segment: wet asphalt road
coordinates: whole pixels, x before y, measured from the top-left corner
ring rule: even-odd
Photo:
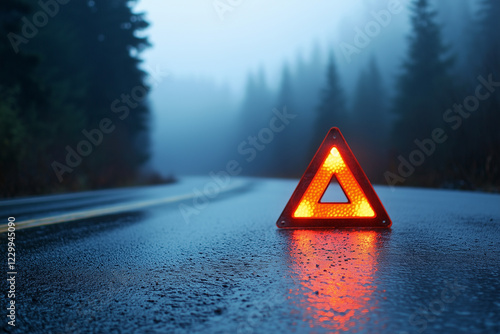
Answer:
[[[3,225],[11,215],[19,222],[78,211],[94,213],[75,221],[20,230],[16,231],[16,328],[9,326],[4,314],[2,328],[14,333],[334,333],[347,331],[361,333],[500,333],[500,196],[479,193],[399,188],[375,187],[393,222],[392,229],[387,231],[333,230],[277,230],[275,223],[298,181],[233,178],[231,189],[213,196],[208,202],[196,196],[195,188],[203,191],[210,178],[189,178],[172,185],[114,190],[0,203]],[[6,233],[1,233],[2,252],[6,263]],[[162,204],[148,205],[161,198],[168,198]],[[97,211],[111,206],[115,210]]]

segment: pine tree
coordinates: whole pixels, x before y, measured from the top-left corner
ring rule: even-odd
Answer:
[[[400,155],[407,156],[414,148],[414,140],[428,137],[433,129],[441,125],[443,112],[453,104],[453,97],[454,91],[450,74],[450,68],[453,63],[441,39],[440,27],[436,24],[436,12],[431,9],[427,0],[416,0],[413,2],[411,19],[412,27],[412,32],[409,38],[409,45],[407,57],[403,64],[403,71],[397,82],[397,92],[393,107],[396,118],[393,130],[392,141],[395,153],[391,160],[397,162],[396,157]],[[427,159],[425,163],[417,168],[412,178],[406,184],[414,182],[423,185],[434,185],[438,178],[436,173],[442,172],[442,159],[439,154],[434,154],[431,159]]]
[[[119,103],[120,106],[128,105],[128,115],[122,119],[112,117],[116,128],[113,132],[85,162],[81,169],[93,172],[86,172],[91,187],[95,188],[127,184],[133,182],[137,175],[138,169],[148,158],[147,136],[146,138],[149,110],[145,99],[149,90],[144,81],[146,74],[138,66],[141,61],[138,55],[149,45],[147,38],[137,36],[139,32],[148,26],[141,13],[132,13],[132,7],[136,1],[117,0],[109,1],[99,1],[78,3],[69,8],[67,19],[73,20],[80,41],[81,65],[85,70],[89,82],[85,99],[81,100],[86,111],[88,128],[95,128],[103,118],[109,118],[113,112],[110,108],[113,102],[127,97],[131,99],[131,103]],[[137,101],[133,98],[133,90],[142,98]],[[65,64],[71,66],[70,62]]]
[[[478,43],[478,51],[480,63],[483,69],[492,73],[498,78],[500,75],[500,20],[498,19],[500,14],[500,2],[495,0],[482,0],[481,8],[478,14],[479,16],[479,29],[477,37]]]
[[[480,188],[499,191],[500,187],[500,158],[498,152],[500,152],[500,131],[497,130],[500,123],[500,89],[496,88],[487,99],[481,102],[479,108],[468,119],[463,121],[463,125],[459,130],[459,137],[454,148],[454,159],[452,165],[455,178],[464,180],[467,188]],[[500,19],[500,2],[495,0],[482,0],[477,18],[477,24],[478,28],[476,32],[475,44],[471,45],[474,69],[475,73],[471,80],[469,93],[473,93],[478,84],[477,77],[481,76],[486,79],[490,77],[495,82],[500,82]]]
[[[353,121],[352,128],[352,138],[350,141],[350,145],[355,155],[366,173],[372,182],[382,182],[384,169],[387,157],[387,131],[389,123],[387,112],[387,96],[379,69],[376,61],[373,56],[367,68],[361,72],[357,83],[352,112]]]
[[[63,161],[66,153],[65,145],[75,146],[82,138],[82,130],[97,129],[102,119],[111,119],[115,128],[71,174],[65,174],[63,183],[68,187],[81,188],[99,188],[133,183],[137,175],[138,169],[148,156],[147,136],[148,109],[145,98],[149,90],[144,81],[145,73],[137,66],[141,63],[138,55],[148,44],[146,37],[137,37],[137,32],[147,27],[142,14],[133,13],[131,7],[135,3],[124,0],[71,2],[60,8],[61,14],[55,17],[28,47],[45,55],[40,67],[39,75],[45,82],[52,82],[52,99],[56,103],[51,108],[51,113],[58,116],[52,122],[62,119],[67,121],[59,127],[60,139],[49,149],[54,161]],[[126,97],[130,102],[115,104],[124,112],[114,113],[117,108],[111,107],[116,100],[123,101]],[[135,101],[131,95],[134,89],[137,96],[141,96],[141,101]],[[79,113],[84,114],[81,118],[76,117]]]
[[[267,127],[273,107],[273,97],[267,84],[266,76],[264,70],[261,68],[256,75],[252,73],[248,75],[245,91],[244,99],[241,108],[241,121],[239,129],[238,140],[247,140],[248,136],[255,136],[262,128]],[[253,175],[262,176],[268,174],[270,168],[273,163],[273,159],[268,148],[267,150],[259,151],[257,156],[250,162],[245,170],[245,175]]]
[[[478,109],[466,118],[462,118],[458,126],[450,135],[446,147],[446,156],[445,165],[447,169],[444,178],[447,185],[454,188],[500,190],[500,159],[498,155],[500,148],[500,135],[497,124],[500,124],[500,93],[495,91],[485,100],[480,102]],[[498,20],[500,13],[500,5],[499,1],[481,0],[479,13],[475,18],[475,23],[470,30],[475,34],[473,40],[466,44],[470,50],[468,66],[463,70],[467,79],[465,86],[460,92],[461,101],[467,96],[475,94],[475,90],[479,83],[478,79],[479,75],[488,80],[489,76],[496,82],[500,82],[500,65],[499,61],[500,53],[500,24]]]
[[[311,158],[310,149],[308,143],[304,138],[310,138],[313,131],[314,113],[316,107],[318,91],[322,84],[323,80],[323,69],[321,63],[320,48],[316,45],[314,45],[308,58],[304,59],[301,54],[298,54],[292,71],[288,65],[285,65],[282,72],[281,81],[276,100],[275,108],[281,112],[285,110],[289,114],[293,114],[294,118],[285,126],[284,130],[275,134],[275,140],[271,145],[273,146],[271,159],[275,162],[272,175],[282,177],[292,177],[296,178],[301,176]]]
[[[292,126],[300,126],[300,130],[295,134],[300,138],[311,138],[314,132],[316,111],[318,104],[319,93],[324,85],[325,81],[324,68],[324,63],[320,47],[316,43],[312,47],[308,59],[303,59],[300,55],[296,62],[294,81],[295,90],[300,94],[300,99],[296,99],[295,104],[297,109],[300,114],[300,121]],[[310,161],[314,152],[312,153],[308,142],[305,146],[303,140],[296,150],[296,154],[304,161]]]
[[[445,44],[450,47],[454,55],[455,59],[453,71],[461,80],[469,76],[471,71],[470,64],[470,58],[468,54],[470,49],[470,43],[474,37],[473,29],[470,28],[474,26],[472,19],[472,12],[470,6],[470,1],[440,0],[433,0],[431,4],[437,7],[437,18],[442,26],[442,37]]]
[[[265,71],[261,68],[257,74],[250,73],[247,78],[245,89],[245,93],[241,109],[242,124],[241,125],[241,134],[246,137],[253,132],[264,126],[269,117],[269,114],[273,106],[271,93],[267,83]]]
[[[21,32],[21,18],[32,13],[33,8],[27,1],[8,0],[0,2],[0,145],[0,196],[9,197],[23,193],[30,189],[35,192],[47,190],[48,182],[44,176],[48,168],[43,162],[47,147],[53,139],[49,136],[54,133],[54,127],[46,122],[47,112],[44,116],[38,111],[45,109],[47,105],[46,91],[36,77],[35,72],[39,65],[39,57],[29,53],[21,52],[16,42],[23,38]]]
[[[301,157],[296,155],[296,146],[298,143],[296,133],[300,126],[299,121],[293,120],[285,126],[283,130],[275,134],[273,142],[270,144],[271,148],[273,164],[270,175],[280,177],[297,177],[300,172],[297,171],[301,165],[299,161]],[[295,96],[296,91],[294,86],[294,82],[289,65],[285,64],[282,70],[280,87],[278,93],[275,108],[280,111],[286,110],[290,114],[298,114],[295,102]]]
[[[311,156],[316,152],[321,142],[331,127],[339,127],[343,133],[349,133],[348,127],[349,121],[346,106],[346,102],[343,89],[342,89],[337,71],[334,55],[332,53],[329,57],[329,61],[327,67],[326,86],[321,93],[321,99],[318,107],[314,126],[314,130],[311,143]]]
[[[0,3],[0,58],[0,128],[1,181],[3,194],[7,196],[123,185],[134,182],[140,166],[147,157],[147,137],[148,109],[145,98],[149,89],[144,82],[145,74],[138,66],[140,62],[138,55],[148,45],[146,37],[138,37],[137,32],[148,26],[142,15],[133,13],[131,7],[136,2],[124,0],[74,1],[59,5],[59,14],[50,18],[45,26],[40,28],[35,36],[15,47],[11,46],[12,33],[21,36],[21,17],[31,18],[34,10],[41,10],[37,0],[12,1],[7,0]],[[116,128],[71,172],[64,175],[64,181],[60,183],[52,167],[54,161],[65,163],[66,146],[75,148],[80,141],[86,140],[81,131],[98,128],[101,121],[106,118],[112,119]],[[130,108],[128,116],[122,120],[111,110],[113,101],[131,93],[133,89],[142,93],[141,99]]]

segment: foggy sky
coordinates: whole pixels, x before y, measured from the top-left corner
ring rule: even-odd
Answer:
[[[142,54],[145,69],[160,68],[170,74],[154,86],[150,98],[153,114],[152,125],[152,166],[164,174],[204,173],[209,169],[217,167],[217,161],[223,161],[225,157],[214,157],[212,162],[202,166],[192,162],[207,148],[200,148],[192,138],[193,132],[202,131],[212,137],[220,134],[220,138],[210,138],[210,145],[232,141],[237,145],[237,138],[226,138],[230,131],[220,132],[223,128],[233,126],[243,95],[248,74],[264,70],[270,88],[277,90],[283,65],[287,64],[293,67],[299,60],[307,60],[315,47],[320,49],[325,62],[330,51],[335,53],[340,76],[348,97],[352,94],[359,73],[373,55],[377,58],[387,87],[391,87],[401,67],[401,63],[406,51],[406,39],[409,31],[408,0],[319,1],[261,0],[246,1],[232,0],[185,2],[170,0],[142,0],[134,11],[144,11],[151,26],[146,32],[154,46]],[[340,43],[355,45],[356,31],[365,31],[371,22],[376,20],[374,14],[389,10],[389,6],[400,7],[396,14],[391,14],[387,25],[383,25],[358,52],[347,58]],[[224,12],[215,9],[214,4],[218,4],[232,9]]]

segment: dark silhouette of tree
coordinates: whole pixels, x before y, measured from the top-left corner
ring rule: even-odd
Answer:
[[[482,75],[486,78],[491,76],[497,84],[496,90],[479,111],[482,125],[478,128],[484,129],[481,145],[482,147],[482,154],[479,158],[478,164],[483,184],[494,187],[498,192],[500,189],[500,131],[498,131],[498,124],[500,124],[500,88],[497,86],[500,81],[500,2],[493,0],[484,0],[482,10],[480,14],[480,22],[482,41],[482,48],[481,55],[483,67]]]
[[[271,144],[273,157],[272,158],[273,164],[270,175],[280,177],[296,177],[300,168],[300,156],[297,156],[296,148],[298,143],[298,138],[294,135],[300,130],[300,116],[296,107],[296,101],[294,81],[289,65],[285,64],[282,70],[280,86],[275,104],[275,108],[280,112],[286,111],[289,114],[297,115],[295,119],[290,120],[289,124],[284,124],[283,130],[275,134],[274,140]]]
[[[245,96],[242,106],[242,139],[250,135],[256,136],[260,133],[265,143],[254,144],[254,148],[259,155],[249,163],[245,170],[245,174],[264,176],[291,177],[299,177],[305,169],[310,158],[308,145],[304,143],[309,141],[312,124],[312,115],[317,104],[317,97],[319,88],[323,80],[320,50],[316,45],[312,50],[309,59],[304,59],[299,54],[292,69],[289,65],[284,65],[281,75],[281,81],[277,92],[271,92],[267,84],[262,70],[256,75],[248,75]],[[271,125],[270,121],[278,114],[283,114],[286,109],[286,114],[292,117],[284,124],[280,119]],[[247,150],[250,146],[245,145],[243,148],[249,158],[254,156]],[[269,128],[274,128],[272,140],[268,138]]]
[[[39,57],[28,53],[17,53],[11,43],[12,34],[21,35],[22,17],[32,13],[32,7],[28,2],[7,0],[0,3],[0,142],[0,190],[2,196],[12,196],[16,194],[22,189],[32,186],[36,192],[46,188],[48,183],[42,173],[48,164],[45,154],[47,147],[52,140],[50,136],[54,133],[54,128],[47,122],[50,118],[47,108],[46,90],[36,77],[35,72],[39,62]]]
[[[300,54],[297,56],[293,72],[287,65],[283,69],[282,76],[276,104],[276,108],[283,111],[285,107],[288,114],[293,114],[293,117],[282,132],[276,134],[276,143],[273,150],[275,158],[275,171],[274,175],[282,177],[300,177],[306,168],[312,156],[309,145],[311,135],[314,131],[314,116],[317,103],[318,92],[324,80],[319,47],[316,45],[312,49],[308,58],[304,59]]]
[[[92,188],[131,183],[135,177],[139,166],[147,159],[148,153],[143,134],[147,129],[148,110],[145,98],[149,89],[144,82],[145,73],[137,67],[141,61],[137,56],[148,44],[146,38],[137,36],[137,32],[147,27],[142,14],[132,14],[130,2],[122,0],[70,3],[68,8],[63,8],[65,13],[56,17],[58,25],[70,28],[77,43],[70,49],[72,57],[66,57],[48,67],[57,67],[62,70],[71,72],[76,59],[82,72],[77,71],[76,80],[80,82],[82,77],[87,85],[74,84],[86,93],[80,95],[77,89],[74,97],[84,109],[87,117],[86,124],[87,129],[97,128],[102,119],[111,118],[116,128],[88,158],[84,160],[80,169],[85,175],[79,175],[76,169],[74,178],[85,179]],[[53,50],[59,50],[65,47],[61,39]],[[46,30],[47,34],[57,33]]]
[[[387,159],[387,146],[389,123],[387,108],[387,96],[379,69],[376,60],[372,57],[367,69],[361,71],[356,87],[354,98],[352,113],[352,138],[349,143],[355,155],[363,168],[365,172],[372,182],[383,182],[383,174]]]
[[[346,102],[343,89],[342,89],[337,71],[334,55],[331,53],[329,57],[329,61],[327,66],[326,81],[326,86],[321,93],[319,107],[318,105],[314,126],[314,130],[311,142],[311,156],[316,152],[321,142],[331,127],[339,127],[343,133],[348,135],[350,131],[348,130],[349,120],[346,107]]]
[[[256,148],[248,141],[248,136],[257,137],[260,130],[268,126],[269,120],[272,116],[273,102],[274,97],[268,86],[264,70],[261,68],[256,75],[251,73],[247,78],[244,99],[241,108],[241,122],[238,140],[248,142],[241,147],[246,153],[250,149],[254,149],[256,154],[255,158],[252,154],[244,157],[251,160],[243,172],[247,175],[252,175],[263,176],[267,175],[272,164],[272,158],[268,148],[261,151]],[[256,145],[260,148],[260,144]]]
[[[131,7],[136,1],[117,0],[107,1],[74,1],[59,5],[57,14],[51,15],[46,24],[38,28],[35,35],[13,48],[12,39],[2,39],[10,32],[22,37],[21,18],[25,15],[29,21],[33,16],[33,12],[42,10],[37,0],[27,0],[22,2],[4,1],[0,7],[0,15],[3,29],[0,50],[4,69],[0,75],[0,94],[4,103],[0,102],[0,117],[2,125],[11,129],[5,133],[17,132],[14,141],[7,141],[5,152],[9,152],[11,161],[22,161],[15,165],[16,170],[2,169],[4,175],[15,187],[2,187],[3,195],[8,196],[23,194],[115,186],[130,184],[135,182],[140,165],[148,158],[147,136],[148,108],[145,100],[149,89],[144,83],[145,74],[138,66],[140,62],[138,55],[148,44],[145,37],[139,37],[137,32],[148,26],[142,15],[133,13]],[[92,145],[90,154],[81,156],[81,161],[75,166],[68,166],[66,159],[68,146],[77,152],[80,141],[89,140],[82,132],[99,128],[102,120],[110,120],[112,131],[103,135],[102,140],[93,139],[99,144]],[[2,158],[2,164],[9,159]]]
[[[292,81],[292,76],[290,68],[288,64],[285,64],[282,70],[281,78],[281,82],[278,94],[277,103],[278,106],[294,105],[295,100],[294,93],[294,89]]]
[[[500,13],[500,2],[493,0],[482,0],[481,8],[478,14],[479,28],[477,39],[479,48],[478,52],[480,63],[485,70],[493,72],[497,75],[500,70],[500,22],[497,17]]]
[[[273,98],[272,94],[268,86],[264,69],[261,68],[256,74],[250,73],[247,78],[244,99],[242,105],[242,131],[243,135],[247,135],[261,127],[264,126],[269,117],[270,112],[273,106],[272,102]]]
[[[436,8],[438,12],[436,18],[442,26],[442,38],[446,46],[453,52],[455,59],[453,71],[458,78],[463,79],[469,76],[471,72],[470,63],[471,59],[469,56],[470,44],[474,38],[474,29],[471,29],[474,25],[469,1],[439,0],[433,0],[432,3]]]
[[[449,163],[449,175],[455,180],[460,180],[459,186],[468,189],[480,188],[499,191],[500,187],[500,158],[498,154],[500,150],[500,131],[497,130],[500,123],[500,94],[498,86],[486,100],[480,102],[478,110],[470,114],[467,119],[463,119],[460,127],[457,131],[452,149],[453,157]],[[500,20],[500,2],[493,0],[481,0],[480,9],[476,17],[477,26],[475,38],[473,42],[469,44],[471,51],[471,62],[470,67],[472,68],[469,87],[466,95],[474,95],[476,87],[480,84],[477,77],[481,76],[487,81],[500,82]]]
[[[491,95],[479,103],[476,111],[470,112],[464,109],[462,114],[451,114],[455,119],[451,125],[453,129],[445,146],[446,151],[442,155],[444,159],[443,166],[447,169],[442,178],[445,186],[455,188],[496,190],[500,189],[500,159],[498,155],[500,148],[500,136],[497,125],[500,121],[500,108],[499,93],[486,91]],[[479,13],[474,19],[474,24],[467,27],[474,38],[463,42],[470,51],[467,65],[463,67],[461,77],[466,79],[457,92],[456,105],[463,105],[465,96],[475,96],[477,86],[482,83],[477,79],[481,77],[487,81],[491,79],[496,82],[500,81],[499,47],[500,39],[498,16],[500,12],[500,3],[497,1],[481,0]]]
[[[436,12],[431,9],[427,0],[415,0],[412,5],[411,21],[412,25],[412,31],[409,37],[409,44],[408,53],[403,64],[403,71],[398,80],[393,108],[396,118],[392,134],[392,143],[395,149],[395,153],[391,160],[396,164],[398,155],[406,156],[415,148],[414,140],[429,137],[432,130],[441,125],[443,112],[453,104],[453,87],[450,75],[450,68],[453,63],[452,58],[446,56],[448,52],[441,39],[440,27],[436,23]],[[435,186],[443,167],[443,156],[435,153],[426,163],[418,167],[406,184],[414,182],[421,185]]]
[[[300,127],[294,134],[300,140],[300,144],[295,148],[297,157],[304,161],[309,162],[312,158],[312,153],[309,144],[310,139],[314,132],[315,119],[318,102],[319,94],[325,82],[324,65],[320,49],[318,45],[314,44],[307,60],[299,56],[295,67],[294,84],[295,90],[300,98],[297,98],[294,102],[301,120],[291,126],[292,130],[295,126]],[[306,164],[298,174],[303,172],[307,166]]]

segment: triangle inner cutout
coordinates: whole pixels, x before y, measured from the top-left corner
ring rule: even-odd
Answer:
[[[346,195],[344,191],[340,185],[335,175],[333,175],[331,180],[327,188],[324,192],[320,200],[320,203],[349,203],[349,200]]]

